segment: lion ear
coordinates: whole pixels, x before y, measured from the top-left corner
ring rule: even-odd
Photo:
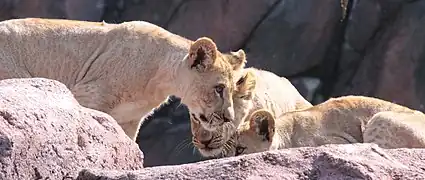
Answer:
[[[206,37],[203,37],[198,39],[190,46],[188,58],[188,62],[191,69],[195,69],[200,72],[204,72],[205,71],[215,63],[218,52],[216,45],[212,40]]]
[[[239,70],[245,67],[246,61],[246,55],[244,51],[244,50],[241,49],[236,52],[230,52],[230,53],[232,56],[232,58],[227,59],[232,66],[234,71],[235,70]]]
[[[252,113],[249,119],[250,123],[250,129],[255,132],[260,136],[262,136],[264,141],[268,141],[271,142],[273,138],[275,131],[275,119],[273,115],[268,111],[264,109],[260,109]]]
[[[240,93],[242,96],[241,98],[248,100],[253,98],[255,92],[256,84],[256,77],[254,71],[250,69],[251,70],[247,70],[243,76],[236,82],[236,89],[239,95]]]

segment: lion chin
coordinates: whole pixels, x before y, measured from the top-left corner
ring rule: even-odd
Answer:
[[[208,148],[198,148],[198,150],[201,154],[202,156],[207,157],[217,157],[222,154],[223,150],[223,148],[222,147],[216,148],[210,148],[206,147]]]

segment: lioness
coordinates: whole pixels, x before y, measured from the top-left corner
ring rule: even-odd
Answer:
[[[210,131],[202,127],[199,120],[195,118],[191,118],[191,127],[193,144],[204,157],[215,157],[226,154],[225,150],[228,150],[229,144],[232,140],[230,139],[234,134],[241,121],[245,119],[247,115],[255,111],[256,110],[265,108],[271,111],[274,115],[279,116],[285,112],[312,107],[311,103],[304,99],[294,86],[285,78],[277,76],[276,74],[266,71],[253,68],[247,68],[242,71],[235,73],[235,77],[241,77],[236,79],[236,88],[233,95],[234,108],[235,112],[235,117],[234,121],[225,123],[223,125],[219,126],[214,131]]]
[[[108,113],[118,122],[128,136],[134,140],[141,123],[141,118],[164,101],[170,95],[175,95],[182,98],[182,102],[187,105],[191,112],[201,123],[204,127],[210,130],[226,121],[234,120],[232,93],[234,89],[233,71],[242,70],[246,62],[244,50],[223,54],[218,51],[214,42],[208,38],[199,38],[194,42],[169,32],[162,28],[150,23],[141,21],[134,21],[117,24],[68,20],[31,18],[0,21],[0,79],[40,77],[58,80],[66,85],[72,92],[79,103],[83,106]]]
[[[356,96],[344,96],[346,97],[333,98],[313,107],[303,110],[288,112],[276,118],[272,113],[264,109],[255,111],[239,128],[236,143],[234,151],[235,155],[287,148],[311,146],[318,146],[326,144],[371,143],[375,143],[383,148],[425,148],[425,116],[422,112],[410,109],[406,107],[372,97]]]

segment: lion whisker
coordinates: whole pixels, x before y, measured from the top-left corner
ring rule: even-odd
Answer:
[[[173,151],[175,155],[176,156],[180,154],[183,150],[189,147],[192,143],[190,140],[190,138],[186,138],[180,142],[174,149]]]

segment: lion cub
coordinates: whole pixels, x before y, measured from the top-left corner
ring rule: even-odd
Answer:
[[[202,155],[206,157],[217,157],[223,155],[227,155],[230,146],[233,142],[232,136],[236,133],[238,126],[253,112],[259,109],[267,109],[272,112],[275,116],[279,116],[285,112],[297,110],[312,107],[312,106],[298,91],[291,83],[290,81],[271,72],[254,68],[246,68],[235,73],[235,88],[232,94],[235,119],[230,122],[225,123],[217,127],[215,131],[207,131],[195,118],[191,118],[191,127],[193,143]]]
[[[344,96],[346,97],[332,98],[320,104],[304,110],[295,111],[286,113],[276,119],[268,110],[263,109],[253,112],[245,122],[239,126],[237,141],[234,151],[235,155],[287,148],[295,147],[318,146],[326,144],[369,143],[375,143],[383,148],[425,148],[425,115],[421,112],[389,102],[375,98],[360,96]]]

